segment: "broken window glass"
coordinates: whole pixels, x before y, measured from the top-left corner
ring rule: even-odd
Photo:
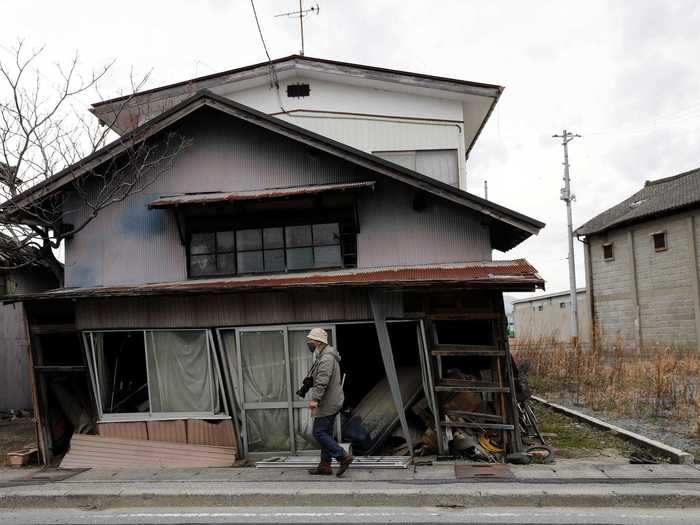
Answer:
[[[102,412],[106,414],[121,413],[148,413],[150,409],[143,332],[139,331],[129,331],[127,332],[97,332],[93,334],[93,339],[96,369],[99,388]]]

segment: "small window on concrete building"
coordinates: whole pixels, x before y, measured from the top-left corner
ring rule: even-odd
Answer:
[[[566,302],[560,302],[559,305],[560,308],[562,309],[566,308]]]
[[[666,232],[658,232],[653,234],[652,235],[654,248],[656,252],[666,251],[668,249]]]
[[[613,243],[605,243],[607,244],[603,244],[603,259],[607,261],[615,259],[614,258],[614,256]]]
[[[539,310],[537,311],[543,311],[543,305],[538,305],[537,309]]]

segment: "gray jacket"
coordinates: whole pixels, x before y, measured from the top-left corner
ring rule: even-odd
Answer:
[[[318,401],[318,407],[313,413],[313,417],[323,417],[333,415],[340,411],[344,402],[344,395],[341,382],[341,373],[339,363],[341,359],[339,353],[330,345],[324,348],[317,356],[312,371],[313,383],[313,387],[311,391],[311,399]]]

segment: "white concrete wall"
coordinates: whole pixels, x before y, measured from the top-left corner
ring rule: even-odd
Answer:
[[[514,332],[515,338],[521,342],[528,340],[550,340],[556,342],[570,342],[571,336],[571,325],[570,320],[571,304],[569,294],[545,297],[540,299],[534,298],[526,302],[513,303]],[[577,294],[579,335],[581,342],[590,342],[590,318],[586,306],[586,295],[584,291]]]
[[[369,88],[361,85],[324,80],[303,75],[298,75],[280,81],[279,92],[267,83],[240,91],[235,83],[209,87],[212,92],[312,131],[367,152],[397,150],[436,150],[457,149],[457,179],[461,188],[466,189],[465,144],[465,116],[462,101],[395,91]],[[139,123],[146,121],[194,94],[194,92],[151,103],[147,108],[142,108]],[[488,99],[473,103],[475,116],[470,114],[468,136],[472,137],[477,131]],[[287,84],[309,83],[310,96],[298,98],[286,97]],[[417,167],[420,172],[432,177],[431,171],[425,165]]]

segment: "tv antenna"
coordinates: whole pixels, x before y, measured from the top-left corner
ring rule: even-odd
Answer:
[[[299,9],[295,11],[279,14],[275,17],[280,17],[299,18],[300,28],[301,49],[300,54],[304,57],[304,24],[303,19],[307,16],[313,14],[319,15],[320,9],[317,3],[313,6],[309,8],[303,9],[303,0],[299,0]]]

